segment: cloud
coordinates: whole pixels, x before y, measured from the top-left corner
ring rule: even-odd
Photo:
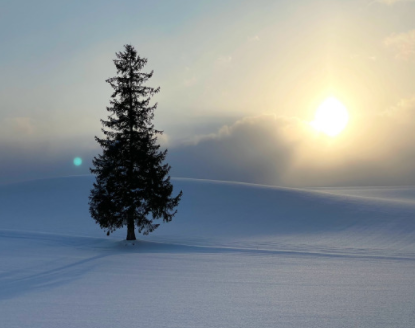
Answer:
[[[157,141],[161,146],[165,148],[169,146],[170,142],[170,137],[167,133],[163,132],[163,133],[158,135],[157,137]]]
[[[385,111],[379,114],[383,117],[387,117],[385,118],[397,121],[396,120],[400,122],[400,124],[411,124],[413,119],[415,118],[415,97],[411,98],[403,99],[399,101],[396,105]]]
[[[183,83],[185,87],[190,87],[196,84],[198,80],[194,77],[186,79],[184,79]]]
[[[376,61],[377,59],[377,57],[373,55],[371,56],[363,55],[365,56],[361,55],[353,54],[354,55],[350,55],[350,59],[355,60],[365,60]]]
[[[232,61],[232,57],[230,56],[221,56],[216,59],[215,64],[219,66],[226,66],[230,65]]]
[[[284,172],[291,158],[290,142],[283,137],[285,131],[290,129],[292,121],[268,115],[245,118],[229,126],[223,126],[217,133],[198,137],[181,146],[171,150],[169,157],[174,163],[175,174],[204,178],[245,181],[264,181],[276,172]]]
[[[0,173],[0,183],[5,183],[47,177],[51,177],[84,174],[89,174],[89,168],[91,164],[93,156],[97,155],[99,151],[99,147],[92,148],[90,142],[85,142],[85,138],[59,139],[60,138],[39,140],[34,138],[23,140],[6,140],[2,139],[0,142]],[[82,166],[76,168],[73,164],[73,159],[80,156],[83,160]]]
[[[407,185],[415,183],[415,151],[413,133],[415,129],[415,97],[402,100],[388,110],[377,114],[365,115],[352,115],[348,126],[337,138],[331,138],[316,132],[307,121],[293,117],[278,117],[274,115],[263,115],[243,118],[224,125],[215,132],[192,137],[184,142],[172,142],[168,135],[161,136],[159,142],[170,149],[166,160],[172,167],[171,176],[240,181],[272,185],[299,186]],[[53,138],[39,140],[28,136],[19,140],[0,138],[0,183],[31,178],[89,173],[92,157],[100,153],[100,149],[93,139],[92,135],[80,136],[75,139]],[[75,156],[83,157],[84,163],[82,167],[74,167],[72,161]]]
[[[415,56],[415,29],[405,33],[395,34],[388,37],[384,40],[384,44],[389,48],[395,53],[396,58],[407,59],[411,58]]]
[[[35,121],[32,119],[28,117],[15,117],[11,118],[6,118],[4,121],[5,124],[1,127],[6,130],[10,129],[19,134],[27,135],[31,135],[34,134],[35,130]]]
[[[240,181],[275,185],[298,186],[330,186],[415,184],[415,150],[412,137],[415,126],[415,98],[403,100],[393,108],[380,114],[358,117],[354,117],[350,125],[341,135],[333,139],[319,134],[311,128],[308,123],[297,118],[276,117],[271,115],[263,115],[256,117],[247,117],[237,121],[233,124],[224,126],[215,133],[195,138],[180,146],[171,149],[168,158],[173,168],[172,173],[177,176]]]
[[[376,2],[378,2],[383,3],[388,5],[392,5],[399,2],[415,2],[415,0],[376,0]]]
[[[260,41],[260,39],[258,35],[254,35],[256,36],[249,36],[248,38],[248,42],[256,42]]]
[[[70,138],[60,133],[56,133],[51,136],[47,130],[49,122],[40,121],[27,117],[8,117],[0,121],[0,183],[19,181],[36,178],[89,173],[89,167],[93,157],[98,153],[99,149],[98,145],[95,141],[93,135],[87,135],[81,134]],[[73,158],[80,156],[83,160],[83,164],[80,168],[73,165]]]

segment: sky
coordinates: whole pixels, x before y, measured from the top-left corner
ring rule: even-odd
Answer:
[[[142,1],[136,0],[104,1],[0,1],[0,183],[67,175],[89,174],[92,158],[101,152],[93,137],[101,134],[100,119],[106,119],[111,90],[105,80],[117,74],[112,61],[125,44],[132,44],[142,57],[148,58],[147,71],[154,70],[154,75],[147,85],[162,88],[153,100],[159,104],[155,116],[155,127],[165,131],[159,142],[170,150],[166,160],[172,167],[171,176],[237,181],[297,187],[318,186],[401,185],[415,184],[415,20],[415,0],[279,0]],[[350,118],[345,129],[336,136],[328,136],[310,126],[319,105],[329,97],[336,97],[347,109]],[[73,165],[77,156],[83,160],[80,166]]]

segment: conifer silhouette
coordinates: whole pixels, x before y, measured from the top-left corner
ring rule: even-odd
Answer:
[[[154,88],[143,85],[153,76],[153,71],[146,73],[141,71],[147,62],[147,58],[141,58],[132,45],[125,45],[124,51],[117,53],[114,61],[117,71],[117,76],[106,80],[114,90],[110,104],[107,110],[111,113],[106,121],[102,119],[104,138],[94,137],[102,149],[102,153],[94,158],[91,172],[97,176],[89,197],[90,213],[93,218],[108,234],[123,226],[127,226],[127,240],[135,240],[135,226],[139,233],[147,234],[155,230],[160,225],[152,221],[162,218],[164,222],[170,222],[177,212],[174,208],[178,206],[182,194],[181,190],[177,196],[172,196],[173,189],[169,174],[170,166],[164,162],[168,150],[161,151],[156,137],[163,132],[155,129],[152,122],[157,104],[150,105],[150,100],[153,95],[159,92],[160,88]]]

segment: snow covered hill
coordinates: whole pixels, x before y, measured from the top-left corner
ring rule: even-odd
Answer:
[[[184,196],[177,216],[170,224],[162,224],[158,230],[148,237],[138,237],[144,240],[190,245],[259,249],[263,250],[354,254],[415,257],[415,188],[325,188],[313,190],[290,189],[238,183],[185,179],[172,179],[176,190],[183,190]],[[37,180],[21,183],[0,186],[0,230],[26,231],[80,236],[107,237],[88,215],[88,197],[93,181],[92,176],[76,176],[53,179]],[[111,238],[123,239],[126,231],[120,231]]]
[[[124,241],[126,231],[118,231],[109,237],[93,222],[88,213],[88,196],[93,180],[90,175],[31,181],[0,186],[0,327],[43,327],[181,327],[331,327],[415,327],[415,273],[415,187],[292,189],[237,183],[183,179],[173,179],[175,190],[183,190],[184,194],[177,217],[170,223],[161,225],[155,233],[132,244]]]

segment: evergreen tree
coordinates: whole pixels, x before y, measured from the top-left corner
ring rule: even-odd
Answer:
[[[127,240],[135,240],[135,226],[139,232],[145,234],[154,231],[159,225],[152,221],[163,217],[163,222],[170,222],[177,212],[176,208],[182,196],[182,191],[176,196],[172,196],[173,187],[170,182],[169,172],[170,166],[164,162],[168,150],[161,151],[157,141],[157,136],[163,132],[155,129],[152,122],[157,104],[150,106],[150,100],[153,95],[159,92],[160,88],[154,88],[143,85],[153,76],[153,70],[149,73],[141,72],[148,60],[139,56],[133,46],[126,45],[124,51],[117,53],[114,61],[117,71],[117,76],[106,80],[114,90],[110,104],[107,110],[111,113],[106,121],[102,119],[104,138],[94,137],[102,149],[102,153],[94,158],[91,173],[96,174],[96,181],[93,186],[89,199],[91,217],[109,234],[119,228],[127,226]]]

